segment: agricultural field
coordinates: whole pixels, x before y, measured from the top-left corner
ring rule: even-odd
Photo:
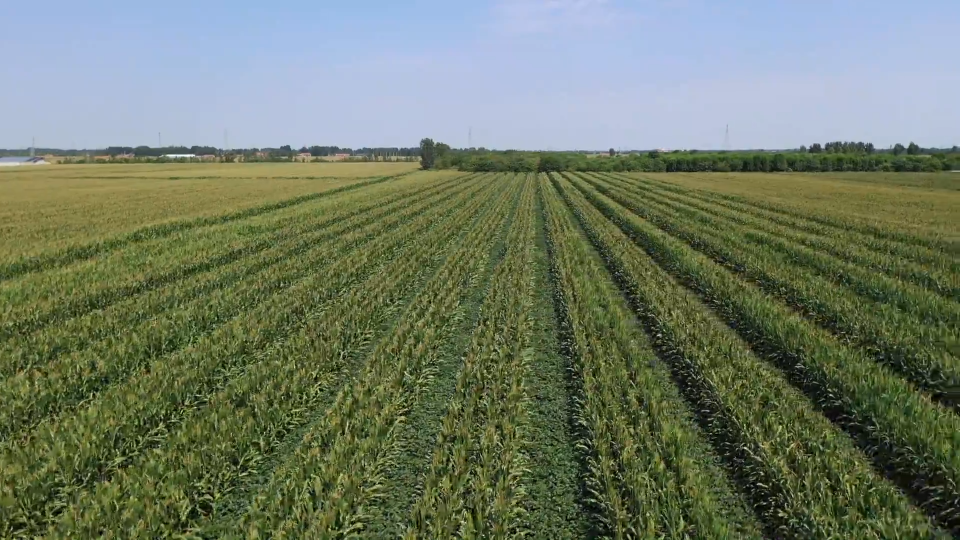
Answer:
[[[944,179],[870,182],[864,175],[564,173],[543,174],[420,172],[405,164],[293,164],[158,170],[157,166],[76,166],[0,173],[0,350],[0,538],[647,538],[944,539],[960,536],[960,220],[960,190]]]
[[[298,196],[310,197],[321,191],[340,188],[359,180],[386,176],[414,170],[417,164],[178,164],[61,166],[54,165],[31,168],[0,168],[0,259],[39,253],[45,249],[95,242],[116,232],[178,219],[212,217],[252,208],[273,202],[282,203]]]

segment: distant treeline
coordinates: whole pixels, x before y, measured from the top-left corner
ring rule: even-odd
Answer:
[[[859,142],[832,142],[825,145],[815,144],[796,151],[771,152],[765,151],[715,152],[681,151],[665,152],[655,151],[618,154],[613,148],[605,154],[569,152],[492,151],[482,149],[459,150],[425,138],[421,143],[422,167],[427,168],[454,168],[465,171],[482,172],[636,171],[649,172],[823,172],[846,171],[887,172],[934,172],[946,170],[960,170],[960,148],[954,147],[948,150],[934,149],[929,154],[913,143],[906,147],[898,145],[886,152],[878,152],[872,144]]]
[[[893,172],[933,172],[945,170],[960,170],[960,147],[955,146],[949,149],[923,148],[912,142],[906,146],[899,144],[887,149],[878,149],[871,143],[838,141],[775,152],[758,150],[727,152],[676,151],[668,152],[655,151],[618,153],[613,149],[600,155],[595,152],[564,152],[496,151],[484,149],[455,149],[446,144],[424,139],[419,147],[374,147],[354,148],[334,146],[315,146],[296,148],[290,145],[273,148],[249,148],[224,150],[208,146],[129,147],[115,146],[97,150],[69,150],[37,148],[37,155],[51,154],[78,158],[81,162],[86,157],[110,156],[114,162],[164,161],[160,156],[191,154],[198,156],[217,156],[217,161],[288,161],[302,154],[309,154],[312,159],[341,155],[350,161],[419,160],[424,168],[456,169],[476,172],[589,171],[696,172],[821,172],[844,171]],[[0,150],[0,156],[25,155],[29,150]]]
[[[899,172],[934,172],[946,170],[960,170],[960,153],[942,157],[928,156],[895,156],[891,154],[864,155],[860,154],[760,153],[657,153],[621,155],[609,157],[591,157],[582,154],[560,153],[501,152],[478,153],[454,151],[436,160],[436,168],[454,168],[465,171],[484,172],[585,171],[700,172],[823,172],[846,171]]]

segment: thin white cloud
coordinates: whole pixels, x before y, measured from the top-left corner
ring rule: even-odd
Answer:
[[[521,34],[537,34],[555,31],[593,29],[614,25],[622,16],[610,0],[497,0],[495,7],[495,14],[500,30],[508,33]]]

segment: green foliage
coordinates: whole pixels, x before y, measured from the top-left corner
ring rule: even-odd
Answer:
[[[750,490],[771,490],[763,514],[780,531],[775,536],[813,538],[870,536],[869,530],[887,531],[881,536],[924,538],[942,534],[895,488],[874,472],[861,450],[911,480],[906,484],[927,512],[952,528],[960,524],[957,483],[960,472],[960,417],[932,403],[909,384],[880,366],[861,351],[835,340],[797,312],[767,296],[746,280],[741,280],[682,241],[582,183],[569,186],[564,181],[563,188],[596,246],[608,258],[614,272],[624,277],[628,294],[637,298],[639,309],[667,350],[674,353],[700,403],[711,404],[710,428],[749,479]],[[836,437],[833,428],[785,380],[801,390],[854,438]],[[749,345],[749,349],[716,326],[715,320],[699,315],[708,306]],[[849,503],[865,509],[870,521],[853,518],[841,507]],[[699,302],[671,285],[673,277],[703,301]],[[647,255],[641,258],[627,245],[636,243]],[[796,453],[797,445],[808,445],[817,451]],[[786,499],[778,499],[777,493],[791,493]],[[817,490],[804,489],[815,481]]]
[[[449,538],[459,536],[497,537],[507,530],[514,536],[526,528],[521,510],[526,493],[522,488],[526,463],[523,449],[530,429],[526,425],[530,398],[523,390],[530,354],[532,281],[526,277],[526,271],[533,263],[535,181],[525,178],[519,207],[506,240],[506,253],[494,272],[457,381],[455,394],[444,418],[421,498],[414,506],[412,523],[406,537],[425,538]]]
[[[530,171],[549,172],[575,171],[588,172],[819,172],[852,171],[872,172],[883,171],[910,172],[934,172],[946,169],[950,165],[941,160],[931,160],[918,156],[901,157],[891,154],[867,153],[817,153],[813,145],[808,153],[732,152],[728,153],[684,152],[635,154],[621,155],[615,159],[590,157],[580,153],[507,151],[503,152],[478,152],[450,151],[436,162],[436,168],[455,168],[462,171],[483,172],[526,172]]]
[[[714,538],[760,538],[759,528],[715,462],[694,424],[691,412],[671,383],[669,370],[660,363],[650,343],[638,326],[630,323],[633,317],[606,269],[590,248],[553,185],[543,179],[541,188],[546,212],[547,231],[557,291],[557,309],[562,318],[576,379],[581,381],[578,421],[583,427],[582,445],[586,450],[590,473],[586,481],[604,526],[601,535],[616,538],[630,537],[630,530],[642,538],[665,537],[670,530],[678,537],[699,536]]]
[[[569,166],[564,158],[556,154],[546,154],[541,157],[539,161],[538,168],[538,172],[556,172],[566,170]]]
[[[827,153],[854,154],[873,154],[875,150],[873,143],[855,142],[835,141],[826,143],[821,150]],[[813,145],[819,148],[819,144]],[[811,146],[811,152],[813,147]]]
[[[956,330],[960,325],[960,263],[949,237],[904,227],[901,218],[853,212],[828,213],[821,197],[766,196],[777,179],[768,176],[760,195],[686,187],[707,184],[701,174],[655,175],[629,171],[858,170],[876,166],[927,171],[947,167],[956,154],[681,152],[589,157],[573,153],[457,151],[435,142],[433,167],[517,171],[497,173],[426,173],[359,180],[342,188],[152,224],[114,236],[69,243],[61,239],[0,265],[0,514],[0,538],[349,538],[864,538],[943,539],[960,534],[960,368]],[[230,183],[190,184],[228,198]],[[856,184],[843,180],[844,193],[880,193]]]
[[[734,269],[772,295],[807,313],[814,314],[821,325],[846,340],[853,340],[874,353],[879,361],[892,366],[920,387],[935,393],[946,387],[960,386],[960,363],[949,355],[950,327],[960,324],[960,310],[939,295],[949,284],[933,282],[929,273],[918,273],[914,266],[842,243],[809,235],[799,235],[773,221],[752,217],[768,214],[741,204],[734,208],[717,204],[709,199],[692,199],[687,191],[649,181],[635,183],[612,177],[599,180],[587,176],[587,181],[600,192],[713,258],[717,263]],[[892,277],[865,271],[856,264],[843,262],[824,254],[821,250],[877,268],[884,268]],[[906,284],[897,279],[900,275],[917,281],[919,286]],[[801,244],[785,241],[786,237],[798,240]],[[811,244],[819,249],[809,249],[803,243]],[[888,328],[898,328],[898,333],[889,332]]]
[[[426,170],[433,169],[435,165],[437,157],[436,145],[432,139],[428,138],[423,138],[420,143],[421,163],[422,169]]]

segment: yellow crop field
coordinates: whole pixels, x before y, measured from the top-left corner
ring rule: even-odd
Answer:
[[[401,163],[373,164],[288,164],[149,164],[97,166],[72,165],[39,167],[31,169],[0,169],[0,260],[34,254],[56,247],[91,241],[138,227],[180,219],[201,217],[227,213],[343,187],[357,181],[408,172],[416,169],[416,164]]]
[[[777,174],[561,172],[535,173],[419,171],[416,164],[75,165],[0,170],[0,538],[637,538],[946,539],[960,535],[960,200],[949,177]]]
[[[958,242],[958,221],[956,208],[960,208],[960,175],[951,172],[910,174],[896,173],[741,174],[733,173],[700,174],[692,173],[664,174],[645,174],[647,178],[676,183],[680,186],[791,206],[801,211],[835,216],[865,224],[891,225],[924,236],[942,236]]]

